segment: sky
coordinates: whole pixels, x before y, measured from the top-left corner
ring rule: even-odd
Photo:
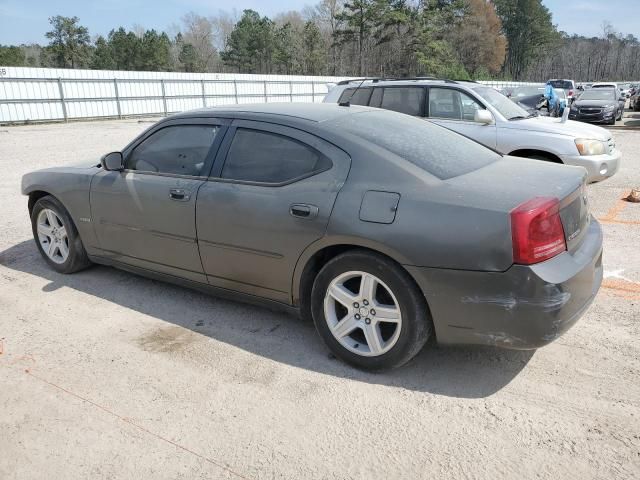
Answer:
[[[136,25],[159,30],[171,31],[171,26],[179,24],[181,16],[190,11],[206,16],[216,14],[221,10],[240,12],[249,7],[265,15],[272,16],[282,11],[300,10],[306,5],[314,5],[318,0],[98,0],[0,0],[0,44],[47,43],[44,34],[49,30],[48,17],[58,15],[79,17],[82,25],[87,26],[92,37],[99,34],[106,35],[112,28],[122,26],[129,29]],[[552,13],[554,25],[565,32],[593,36],[601,35],[603,21],[609,21],[616,31],[640,37],[640,0],[542,0]]]

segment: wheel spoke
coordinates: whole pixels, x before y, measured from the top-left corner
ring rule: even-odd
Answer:
[[[345,317],[332,328],[332,332],[336,338],[341,338],[347,336],[357,328],[360,327],[359,322],[352,316],[350,315]]]
[[[47,208],[46,213],[47,219],[51,227],[57,227],[58,225],[58,223],[55,215],[54,212],[48,209]]]
[[[64,226],[62,226],[58,228],[58,233],[60,237],[61,238],[63,239],[67,237],[67,233],[66,230]]]
[[[376,315],[375,316],[376,320],[380,322],[398,323],[400,318],[400,313],[398,308],[394,306],[384,306],[376,305],[375,308]]]
[[[67,245],[65,241],[61,241],[59,245],[59,250],[61,255],[63,259],[66,259],[69,253],[69,250]]]
[[[342,304],[347,308],[351,308],[357,297],[351,292],[347,288],[340,284],[335,284],[330,287],[328,291],[329,295],[335,300]]]
[[[377,324],[375,322],[368,325],[365,324],[363,329],[367,343],[372,354],[379,354],[383,349],[383,341]]]
[[[57,248],[54,242],[50,241],[49,244],[47,253],[49,257],[53,258],[55,253],[56,248]]]
[[[377,279],[372,275],[367,273],[363,273],[361,280],[360,289],[360,298],[369,299],[372,303],[375,298],[376,289],[377,285]]]
[[[40,223],[38,223],[37,228],[38,233],[45,236],[50,237],[51,237],[52,233],[52,228],[44,224]]]

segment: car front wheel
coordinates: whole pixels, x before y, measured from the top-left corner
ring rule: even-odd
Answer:
[[[311,299],[313,318],[317,331],[334,354],[339,358],[359,368],[370,370],[383,370],[401,366],[415,356],[428,340],[432,330],[432,323],[425,299],[407,272],[390,259],[368,251],[354,250],[335,257],[322,268],[314,282]]]
[[[35,241],[39,251],[48,264],[59,273],[72,273],[86,268],[90,263],[75,226],[70,216],[62,204],[54,196],[46,196],[41,198],[34,204],[31,215],[32,229]]]

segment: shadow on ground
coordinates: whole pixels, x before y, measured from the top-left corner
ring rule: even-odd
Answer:
[[[33,241],[25,241],[0,252],[0,266],[40,277],[50,281],[42,290],[52,296],[60,288],[67,287],[191,330],[257,355],[300,368],[358,381],[454,397],[471,398],[482,398],[497,392],[515,378],[533,356],[534,351],[514,351],[480,347],[440,347],[431,343],[409,364],[394,371],[376,374],[358,371],[333,358],[318,337],[312,324],[287,314],[273,312],[262,308],[212,297],[192,290],[148,279],[109,267],[97,266],[72,275],[63,275],[51,270],[40,256]]]

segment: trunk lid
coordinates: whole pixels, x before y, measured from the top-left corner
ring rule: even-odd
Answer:
[[[468,202],[468,206],[503,211],[507,215],[514,209],[523,203],[536,197],[553,197],[559,200],[560,215],[565,235],[568,251],[572,252],[579,247],[587,230],[590,219],[588,200],[586,193],[586,170],[581,167],[575,167],[534,160],[506,156],[500,160],[468,174],[447,180],[449,186],[467,193],[460,196],[459,201]]]

